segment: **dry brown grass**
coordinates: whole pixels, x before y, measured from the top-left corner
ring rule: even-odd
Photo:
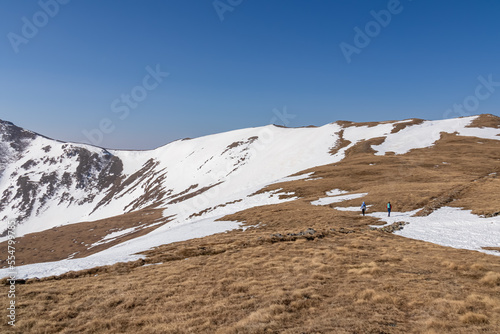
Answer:
[[[477,325],[488,324],[489,322],[489,318],[485,315],[472,312],[469,312],[460,317],[460,321],[465,324],[468,325]]]
[[[337,223],[356,232],[346,234],[336,231],[323,230],[324,237],[312,240],[276,241],[269,233],[270,226],[243,232],[236,231],[159,247],[149,252],[148,262],[168,260],[162,264],[132,267],[122,272],[102,272],[92,275],[57,280],[49,279],[17,286],[18,292],[17,326],[14,333],[225,333],[264,333],[269,332],[292,333],[418,333],[435,331],[439,333],[496,333],[500,322],[500,292],[497,285],[482,282],[484,278],[500,272],[500,258],[491,255],[448,248],[349,225],[349,219],[339,218]],[[1,293],[0,303],[7,303],[6,293]],[[310,225],[321,232],[320,223]],[[289,221],[291,230],[300,225]],[[177,251],[177,256],[169,256],[170,251]],[[2,323],[4,332],[9,328]]]
[[[79,258],[88,256],[123,242],[146,234],[161,226],[162,224],[151,226],[152,224],[160,222],[168,222],[168,218],[163,218],[163,209],[144,209],[139,211],[97,221],[72,224],[53,228],[42,232],[29,234],[16,239],[16,259],[18,264],[29,264],[34,263],[56,261],[68,258],[73,253],[75,258]],[[119,237],[107,243],[93,247],[91,245],[99,241],[108,234],[136,226],[136,231]],[[7,254],[8,241],[0,243],[0,254]],[[0,267],[6,266],[5,256],[0,259]]]
[[[483,114],[476,118],[470,125],[470,127],[483,127],[500,128],[500,118],[491,114]]]
[[[496,272],[488,272],[481,280],[482,283],[485,284],[492,286],[499,286],[500,284],[500,273]]]

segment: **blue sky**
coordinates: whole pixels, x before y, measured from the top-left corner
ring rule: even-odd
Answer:
[[[97,144],[108,148],[151,149],[177,139],[275,123],[290,126],[321,125],[338,120],[373,121],[411,118],[438,119],[484,113],[500,115],[500,2],[494,0],[472,1],[393,0],[389,1],[323,0],[166,0],[162,1],[58,0],[24,1],[0,0],[0,118],[56,139]],[[349,44],[347,58],[340,46]],[[453,105],[467,105],[460,109]]]

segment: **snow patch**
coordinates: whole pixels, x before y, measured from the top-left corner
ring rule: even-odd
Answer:
[[[330,197],[321,198],[315,201],[311,202],[312,205],[328,205],[333,203],[337,203],[354,199],[360,198],[365,196],[369,194],[367,193],[358,193],[356,194],[342,195]]]
[[[335,210],[342,211],[361,211],[361,207],[360,206],[358,207],[334,207]],[[373,205],[366,205],[367,209],[371,207]]]
[[[444,207],[435,211],[427,217],[412,217],[418,210],[407,212],[392,212],[391,217],[387,217],[387,213],[379,212],[368,214],[370,216],[378,218],[387,223],[384,225],[372,225],[378,228],[390,225],[396,222],[400,221],[409,222],[403,229],[395,232],[394,233],[408,238],[425,241],[449,247],[479,251],[485,253],[500,256],[499,252],[482,249],[482,247],[498,247],[500,238],[500,216],[489,218],[483,218],[472,214],[470,210],[463,210],[459,208],[448,207]]]
[[[323,179],[323,177],[317,177],[315,178],[305,179],[306,183],[308,181],[311,181]]]
[[[500,133],[500,129],[490,128],[471,128],[467,127],[479,116],[472,116],[462,118],[433,121],[425,121],[421,124],[409,126],[393,134],[388,134],[384,142],[379,145],[373,145],[372,148],[376,151],[375,155],[384,155],[388,152],[393,152],[396,154],[404,154],[413,149],[424,148],[432,146],[441,137],[441,133],[456,133],[461,136],[469,136],[481,138],[499,140],[498,136]]]
[[[346,194],[349,192],[347,191],[346,191],[338,189],[334,189],[330,191],[325,192],[327,196],[336,196]]]
[[[315,173],[313,172],[309,172],[311,173],[307,173],[295,176],[289,176],[281,179],[274,182],[273,183],[289,182],[293,181],[304,180],[309,178]]]

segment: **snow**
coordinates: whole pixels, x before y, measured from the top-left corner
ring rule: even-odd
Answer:
[[[274,182],[273,183],[289,182],[294,181],[303,180],[308,181],[314,173],[315,172],[309,172],[311,173],[307,173],[295,176],[289,176],[281,179]]]
[[[145,225],[139,225],[141,226],[137,226],[125,229],[110,233],[105,236],[100,240],[92,244],[89,248],[89,249],[102,244],[110,242],[114,240],[119,237],[121,237],[134,232],[143,227]],[[147,227],[149,227],[158,224],[153,224],[149,226]]]
[[[425,241],[453,248],[473,250],[493,255],[500,256],[500,252],[482,249],[482,247],[500,247],[500,216],[489,218],[483,218],[472,214],[470,210],[464,210],[460,208],[444,207],[435,211],[428,216],[418,217],[412,217],[418,210],[407,212],[392,212],[389,218],[387,212],[380,212],[368,213],[367,216],[376,217],[387,224],[381,225],[371,225],[377,228],[390,225],[396,222],[403,221],[409,223],[401,230],[394,232],[394,234],[413,239]],[[358,207],[344,208],[336,208],[337,210],[350,211],[359,211]]]
[[[334,196],[346,194],[349,192],[338,189],[334,189],[325,193],[327,194],[325,195],[330,196]]]
[[[135,226],[137,227],[133,227],[111,233],[107,235],[101,239],[101,242],[118,238],[118,237],[123,236],[127,234],[131,233],[142,227],[143,226]]]
[[[356,143],[360,141],[380,137],[384,137],[389,135],[393,128],[393,124],[389,123],[381,124],[374,126],[355,126],[344,129],[343,137],[347,140],[353,142],[351,143]]]
[[[356,206],[354,207],[336,207],[333,209],[340,211],[360,211],[361,213],[361,206]],[[367,209],[371,207],[373,205],[366,205]]]
[[[142,266],[144,267],[157,265],[160,265],[164,263],[162,262],[157,262],[159,263],[145,264]]]
[[[71,156],[67,156],[64,151],[63,146],[66,145],[70,148],[84,148],[90,151],[91,153],[102,154],[103,149],[87,145],[77,144],[66,144],[39,136],[30,142],[26,152],[17,160],[9,164],[0,180],[0,193],[4,193],[4,191],[17,183],[17,177],[10,176],[24,173],[31,183],[36,183],[40,181],[41,177],[54,173],[59,176],[64,172],[72,173],[76,170],[79,164],[76,155]],[[61,208],[58,203],[63,193],[56,194],[52,200],[41,206],[41,198],[46,192],[46,188],[40,188],[36,195],[35,202],[37,204],[28,220],[19,225],[16,231],[18,236],[43,231],[53,227],[70,223],[74,223],[82,221],[91,211],[94,204],[88,203],[81,205],[72,205],[71,208],[64,208],[64,219],[67,221],[61,221]],[[20,205],[14,202],[4,208],[1,214],[6,222],[14,220],[21,211]],[[76,189],[74,181],[73,186],[68,190],[77,202],[93,191],[97,190],[80,189]],[[62,160],[62,163],[54,165],[43,162],[52,158],[58,160]],[[30,161],[34,161],[38,164],[32,166],[27,170],[22,166]],[[99,201],[105,194],[96,194],[95,201]],[[51,146],[51,151],[46,152],[42,149],[47,146]],[[5,241],[7,237],[2,237],[0,241]]]
[[[388,152],[393,152],[397,154],[403,154],[408,152],[413,149],[430,147],[441,137],[441,133],[456,133],[461,136],[472,136],[485,139],[499,140],[500,129],[490,128],[470,128],[466,127],[479,116],[471,116],[462,118],[433,121],[425,121],[421,124],[407,127],[393,134],[389,134],[383,143],[379,145],[373,145],[372,148],[377,151],[375,155],[384,155]]]
[[[328,205],[333,203],[337,203],[349,200],[360,198],[365,196],[369,194],[367,193],[358,193],[356,194],[340,195],[329,197],[321,198],[315,201],[311,202],[312,205]]]
[[[323,179],[323,177],[316,177],[318,178],[313,178],[305,179],[305,181],[313,181]]]

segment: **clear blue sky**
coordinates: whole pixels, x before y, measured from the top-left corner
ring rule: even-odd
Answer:
[[[101,0],[43,1],[0,0],[0,118],[56,139],[80,142],[94,141],[104,147],[138,149],[154,148],[176,139],[274,123],[292,126],[321,125],[338,120],[371,121],[412,118],[437,119],[482,113],[500,114],[500,1],[495,0],[469,1],[402,0],[398,1],[358,0],[219,0],[215,9],[213,0],[177,0],[121,1]],[[341,48],[341,42],[358,48],[348,62]],[[480,87],[479,75],[499,84]],[[156,81],[148,74],[158,66],[163,75]],[[368,26],[370,41],[356,36],[356,26],[365,34]],[[272,110],[283,114],[284,109],[296,117],[282,120]],[[390,23],[382,13],[378,24],[371,12],[390,13]],[[468,110],[453,111],[453,105],[468,103]]]

